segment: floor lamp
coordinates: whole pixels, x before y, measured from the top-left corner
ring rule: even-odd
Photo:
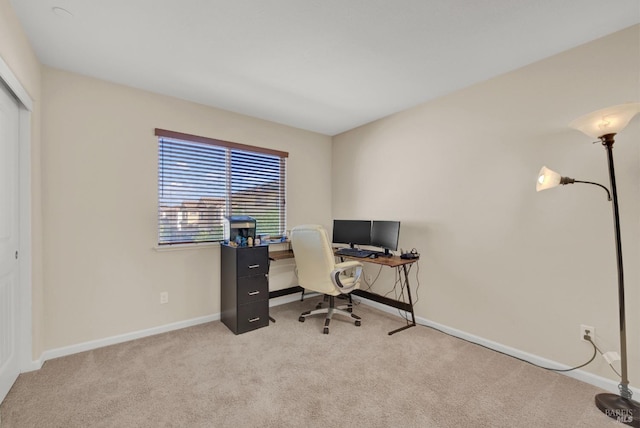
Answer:
[[[618,202],[612,150],[615,135],[627,126],[629,122],[640,110],[640,103],[626,103],[593,112],[575,120],[569,126],[580,131],[593,138],[599,138],[607,153],[611,192],[606,187],[596,183],[577,180],[565,177],[544,167],[540,171],[537,183],[536,190],[540,191],[562,185],[577,183],[593,184],[604,188],[607,192],[610,201],[612,201],[617,262],[620,343],[621,365],[621,381],[619,385],[619,394],[604,393],[596,395],[595,400],[596,406],[608,416],[633,427],[640,427],[640,403],[632,399],[632,392],[629,387],[627,371],[626,329],[625,310],[624,283]]]

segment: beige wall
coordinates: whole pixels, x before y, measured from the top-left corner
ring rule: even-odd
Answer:
[[[606,154],[602,146],[567,126],[570,121],[591,111],[640,98],[640,26],[636,26],[610,36],[335,137],[333,144],[333,217],[402,220],[400,244],[405,250],[415,247],[420,253],[418,316],[541,357],[572,366],[586,361],[593,351],[589,344],[578,340],[579,324],[596,326],[597,341],[604,351],[618,350],[617,280],[611,208],[603,191],[595,186],[577,185],[535,193],[535,179],[542,164],[571,177],[608,184]],[[640,272],[640,150],[640,116],[618,138],[614,149],[619,190],[627,290],[631,384],[640,384]],[[615,380],[615,376],[601,357],[584,369]],[[380,289],[394,279],[387,274],[375,286]]]
[[[32,238],[31,242],[32,266],[32,353],[34,359],[38,359],[43,350],[44,337],[43,332],[43,308],[42,238],[41,173],[40,165],[41,153],[41,136],[40,132],[41,114],[41,67],[17,18],[8,0],[0,0],[0,56],[18,79],[33,101],[33,108],[31,116],[31,187],[32,195],[31,204],[32,208],[31,219]]]
[[[617,349],[615,266],[610,207],[600,189],[580,184],[536,194],[533,189],[536,173],[543,163],[565,174],[608,184],[604,150],[581,134],[567,128],[568,121],[603,106],[640,99],[639,26],[633,28],[335,137],[327,137],[52,69],[43,72],[7,0],[0,0],[0,55],[33,98],[32,133],[33,356],[37,359],[43,351],[216,313],[219,309],[218,248],[162,252],[153,251],[156,235],[156,127],[289,151],[288,174],[288,224],[315,223],[330,225],[331,217],[394,219],[402,220],[401,246],[421,251],[419,281],[417,315],[544,358],[572,365],[584,362],[592,350],[577,339],[579,323],[596,326],[598,342],[604,350]],[[640,313],[635,306],[640,299],[640,119],[636,118],[618,138],[615,149],[621,207],[627,290],[631,384],[640,384]],[[275,288],[291,283],[291,264],[274,265]],[[600,358],[585,369],[612,379],[611,372]],[[159,305],[159,291],[169,291],[170,304]],[[375,288],[392,279],[386,270]]]
[[[43,74],[43,95],[45,102],[43,126],[44,144],[43,157],[45,258],[44,265],[46,275],[45,348],[51,349],[220,313],[219,247],[157,252],[153,249],[157,241],[157,139],[154,135],[154,127],[288,151],[288,225],[304,222],[329,223],[331,218],[330,195],[331,141],[329,137],[122,86],[46,67]],[[290,266],[277,265],[270,282],[273,289],[293,285],[294,278]],[[169,304],[159,305],[160,291],[169,292]]]

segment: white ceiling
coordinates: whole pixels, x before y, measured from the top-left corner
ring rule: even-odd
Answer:
[[[640,0],[243,0],[10,0],[41,62],[47,65],[308,130],[333,135],[531,63],[640,22]],[[60,7],[73,14],[55,13],[53,7]]]

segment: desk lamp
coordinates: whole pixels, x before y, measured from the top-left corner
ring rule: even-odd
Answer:
[[[627,358],[625,308],[624,283],[618,202],[612,150],[615,135],[627,126],[629,122],[640,110],[640,103],[627,103],[592,112],[571,122],[569,126],[582,132],[591,137],[599,139],[607,153],[611,192],[601,184],[564,177],[559,174],[544,167],[540,171],[536,187],[537,191],[545,190],[556,186],[577,183],[593,184],[602,187],[607,191],[608,199],[612,201],[617,262],[621,364],[621,381],[619,385],[619,394],[604,393],[595,395],[595,405],[608,416],[633,427],[640,427],[640,403],[632,399],[627,372]]]

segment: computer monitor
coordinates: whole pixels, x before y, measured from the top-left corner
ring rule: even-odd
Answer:
[[[390,250],[395,251],[397,250],[399,237],[400,225],[400,221],[381,221],[373,220],[371,228],[371,238],[370,245],[377,247],[383,248],[385,256],[390,256]]]
[[[333,236],[332,243],[349,244],[352,248],[355,245],[369,245],[370,241],[371,221],[367,220],[334,220],[333,225]]]

